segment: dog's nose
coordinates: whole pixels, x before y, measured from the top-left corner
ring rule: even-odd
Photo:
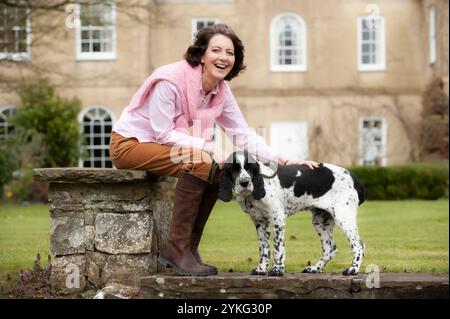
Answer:
[[[247,181],[243,181],[239,183],[241,184],[240,185],[245,188],[249,185],[249,182]]]

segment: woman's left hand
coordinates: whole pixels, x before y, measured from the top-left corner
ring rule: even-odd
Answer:
[[[285,163],[285,165],[289,165],[293,164],[300,165],[306,165],[311,169],[318,168],[320,164],[314,161],[308,160],[287,160]]]

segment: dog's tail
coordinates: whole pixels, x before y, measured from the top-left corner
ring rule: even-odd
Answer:
[[[350,175],[352,178],[354,183],[354,187],[358,194],[359,201],[359,205],[361,205],[365,200],[365,190],[363,185],[359,178],[354,174],[350,171],[349,170]]]

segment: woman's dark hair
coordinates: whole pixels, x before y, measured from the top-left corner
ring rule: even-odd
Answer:
[[[233,67],[229,74],[224,79],[228,81],[235,77],[247,67],[244,64],[244,47],[241,41],[232,29],[225,24],[216,24],[202,29],[197,32],[195,36],[195,40],[193,45],[189,46],[184,56],[185,60],[193,67],[198,66],[201,62],[202,57],[207,49],[211,38],[217,34],[222,34],[232,40],[234,46],[235,62]]]

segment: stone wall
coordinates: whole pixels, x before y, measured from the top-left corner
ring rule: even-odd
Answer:
[[[170,220],[173,179],[151,175],[144,171],[128,170],[77,168],[53,168],[51,169],[33,169],[34,180],[49,182],[49,207],[51,218],[50,249],[52,256],[52,271],[51,280],[58,290],[72,293],[93,288],[101,288],[112,282],[133,286],[139,286],[141,277],[157,273],[161,271],[157,262],[157,254],[161,245],[166,240]]]

